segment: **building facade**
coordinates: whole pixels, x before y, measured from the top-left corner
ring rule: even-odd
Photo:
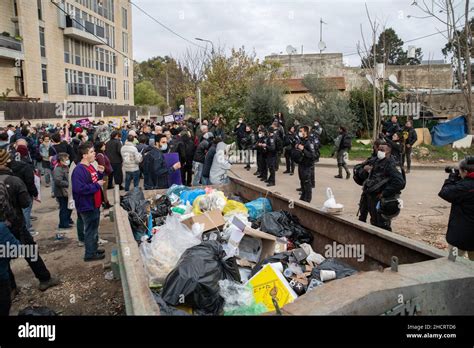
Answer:
[[[88,103],[122,105],[133,105],[134,96],[133,87],[132,15],[129,0],[0,0],[0,96],[8,92],[8,97],[33,98],[41,102],[61,103],[65,101],[73,103]]]

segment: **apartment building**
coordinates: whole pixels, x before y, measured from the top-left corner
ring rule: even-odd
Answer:
[[[133,65],[131,5],[128,0],[0,0],[0,96],[10,90],[9,97],[22,97],[35,98],[42,102],[59,102],[92,103],[122,105],[133,105]]]

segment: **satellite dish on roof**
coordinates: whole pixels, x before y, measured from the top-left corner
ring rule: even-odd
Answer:
[[[324,51],[326,48],[327,47],[324,41],[320,41],[318,44],[318,47],[320,51]]]
[[[290,45],[289,44],[286,48],[286,53],[287,51],[288,55],[296,54],[297,53],[297,49]]]

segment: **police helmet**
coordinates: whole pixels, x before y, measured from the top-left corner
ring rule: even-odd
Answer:
[[[400,203],[398,199],[397,198],[387,199],[382,198],[380,202],[380,206],[379,211],[384,218],[387,219],[392,219],[399,215],[400,213]]]

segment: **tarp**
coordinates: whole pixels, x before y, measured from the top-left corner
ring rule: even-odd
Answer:
[[[438,125],[434,127],[431,132],[432,138],[432,144],[436,146],[443,146],[464,138],[468,133],[467,126],[467,122],[465,116],[460,116],[447,122]]]

